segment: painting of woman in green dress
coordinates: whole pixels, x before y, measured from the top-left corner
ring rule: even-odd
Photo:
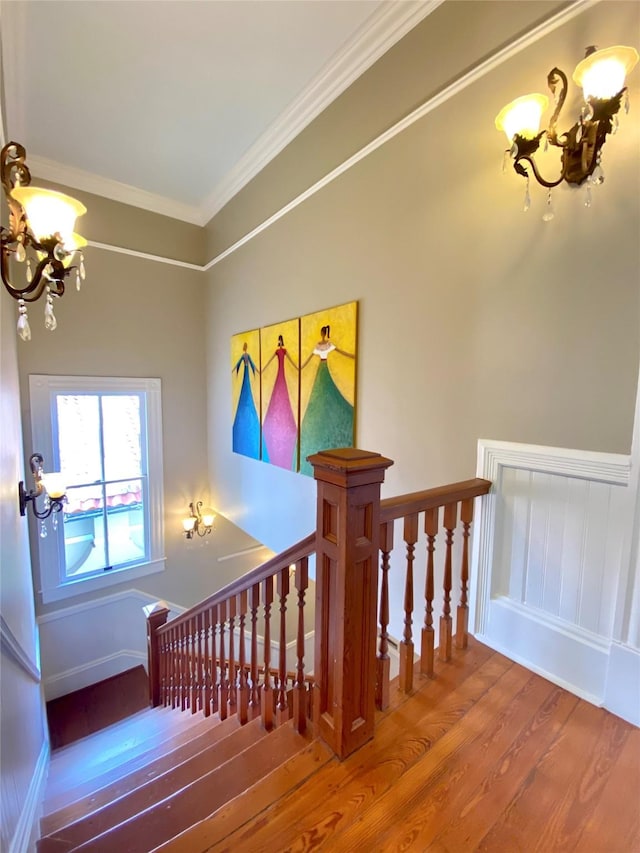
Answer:
[[[307,461],[307,456],[322,450],[341,447],[352,447],[354,443],[354,419],[356,364],[356,317],[357,303],[353,302],[332,309],[303,317],[301,321],[301,407],[300,472],[313,475],[312,467]]]

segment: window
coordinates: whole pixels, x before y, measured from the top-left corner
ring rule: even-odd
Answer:
[[[61,521],[55,516],[38,525],[37,533],[40,586],[44,603],[164,569],[163,532],[162,456],[160,379],[48,376],[30,376],[30,393],[32,420],[32,450],[43,453],[46,469],[62,471],[67,485],[66,501]]]

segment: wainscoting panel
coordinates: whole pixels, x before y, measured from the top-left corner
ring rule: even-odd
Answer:
[[[630,485],[630,457],[500,442],[480,441],[477,475],[492,480],[493,488],[481,506],[475,532],[471,583],[473,631],[483,642],[595,704],[604,704],[606,695],[616,692],[609,672],[619,591],[628,576],[629,543],[633,526],[634,495]]]

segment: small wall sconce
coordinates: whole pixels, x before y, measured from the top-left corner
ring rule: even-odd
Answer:
[[[52,331],[58,326],[53,309],[53,300],[65,293],[65,278],[75,269],[77,290],[85,276],[84,259],[81,250],[88,242],[74,231],[76,218],[86,212],[85,205],[69,196],[52,190],[30,186],[31,176],[25,162],[26,152],[23,146],[15,142],[10,142],[0,151],[0,177],[9,209],[9,228],[0,227],[0,273],[6,290],[18,303],[17,331],[22,340],[28,341],[31,337],[26,304],[37,301],[42,295],[46,295],[44,316],[46,329]],[[10,259],[20,265],[26,261],[25,282],[22,286],[10,278]],[[77,266],[70,265],[77,252],[79,261]]]
[[[515,172],[526,179],[524,210],[528,210],[530,206],[528,163],[537,182],[547,189],[547,207],[542,219],[549,222],[554,216],[550,191],[564,181],[573,185],[586,184],[585,206],[591,206],[591,187],[603,184],[604,176],[601,164],[602,148],[609,134],[614,134],[618,127],[618,113],[622,104],[627,112],[629,108],[628,90],[625,85],[626,77],[638,63],[638,53],[633,47],[617,46],[601,50],[591,46],[586,49],[585,58],[577,65],[573,75],[573,81],[583,89],[584,104],[577,122],[566,133],[558,133],[556,124],[566,98],[568,83],[564,72],[555,66],[547,75],[547,84],[554,98],[555,107],[547,129],[539,130],[542,115],[548,105],[548,98],[541,94],[532,94],[518,98],[503,108],[495,119],[496,129],[505,131],[510,147],[505,153],[505,165],[511,158]],[[534,158],[543,137],[546,151],[547,144],[561,149],[561,169],[559,177],[547,181],[540,173]]]
[[[203,537],[211,533],[215,523],[215,513],[210,507],[203,507],[203,502],[199,501],[196,503],[189,503],[190,515],[183,519],[183,529],[187,539],[191,539],[196,535]]]
[[[30,458],[29,462],[35,485],[35,488],[27,492],[24,486],[24,482],[20,481],[18,486],[20,515],[24,517],[30,504],[34,516],[41,521],[40,532],[41,539],[47,536],[44,521],[53,514],[60,512],[63,508],[66,491],[66,485],[60,472],[53,472],[45,473],[43,456],[39,453],[33,453]],[[37,509],[36,499],[44,493],[44,502],[42,511]],[[55,514],[52,520],[54,530],[58,526]]]

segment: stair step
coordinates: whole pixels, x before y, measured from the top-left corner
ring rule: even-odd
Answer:
[[[287,723],[268,735],[265,731],[261,740],[166,799],[148,808],[126,821],[78,846],[77,851],[99,853],[107,851],[126,851],[130,853],[146,853],[205,818],[251,786],[307,746],[311,740],[311,735],[303,736],[295,731],[291,723]],[[71,844],[66,847],[52,846],[45,852],[77,849]],[[261,724],[258,719],[247,725]],[[57,841],[65,841],[64,837],[57,837]]]
[[[208,727],[202,734],[197,734],[185,743],[181,744],[157,757],[154,751],[145,753],[115,768],[108,773],[90,782],[99,785],[87,794],[81,794],[67,805],[44,816],[40,821],[41,833],[44,836],[52,834],[61,828],[82,818],[150,781],[191,758],[229,735],[241,726],[235,715]]]
[[[41,841],[39,850],[47,851],[47,839],[62,840],[74,848],[149,809],[159,802],[165,801],[201,777],[223,765],[237,754],[243,752],[266,735],[258,719],[250,724],[237,728],[222,740],[207,747],[185,761],[171,768],[156,778],[151,779],[73,822],[61,827]]]
[[[206,718],[201,714],[193,715],[169,709],[150,709],[53,753],[45,795],[43,811],[47,814],[58,810],[73,802],[114,781],[122,775],[121,767],[140,767],[180,746],[195,737],[220,724],[217,714]]]
[[[324,765],[336,758],[333,754],[320,740],[315,740],[295,755],[203,820],[156,848],[150,853],[203,853],[243,826],[247,822],[274,804],[282,797],[292,792]]]

